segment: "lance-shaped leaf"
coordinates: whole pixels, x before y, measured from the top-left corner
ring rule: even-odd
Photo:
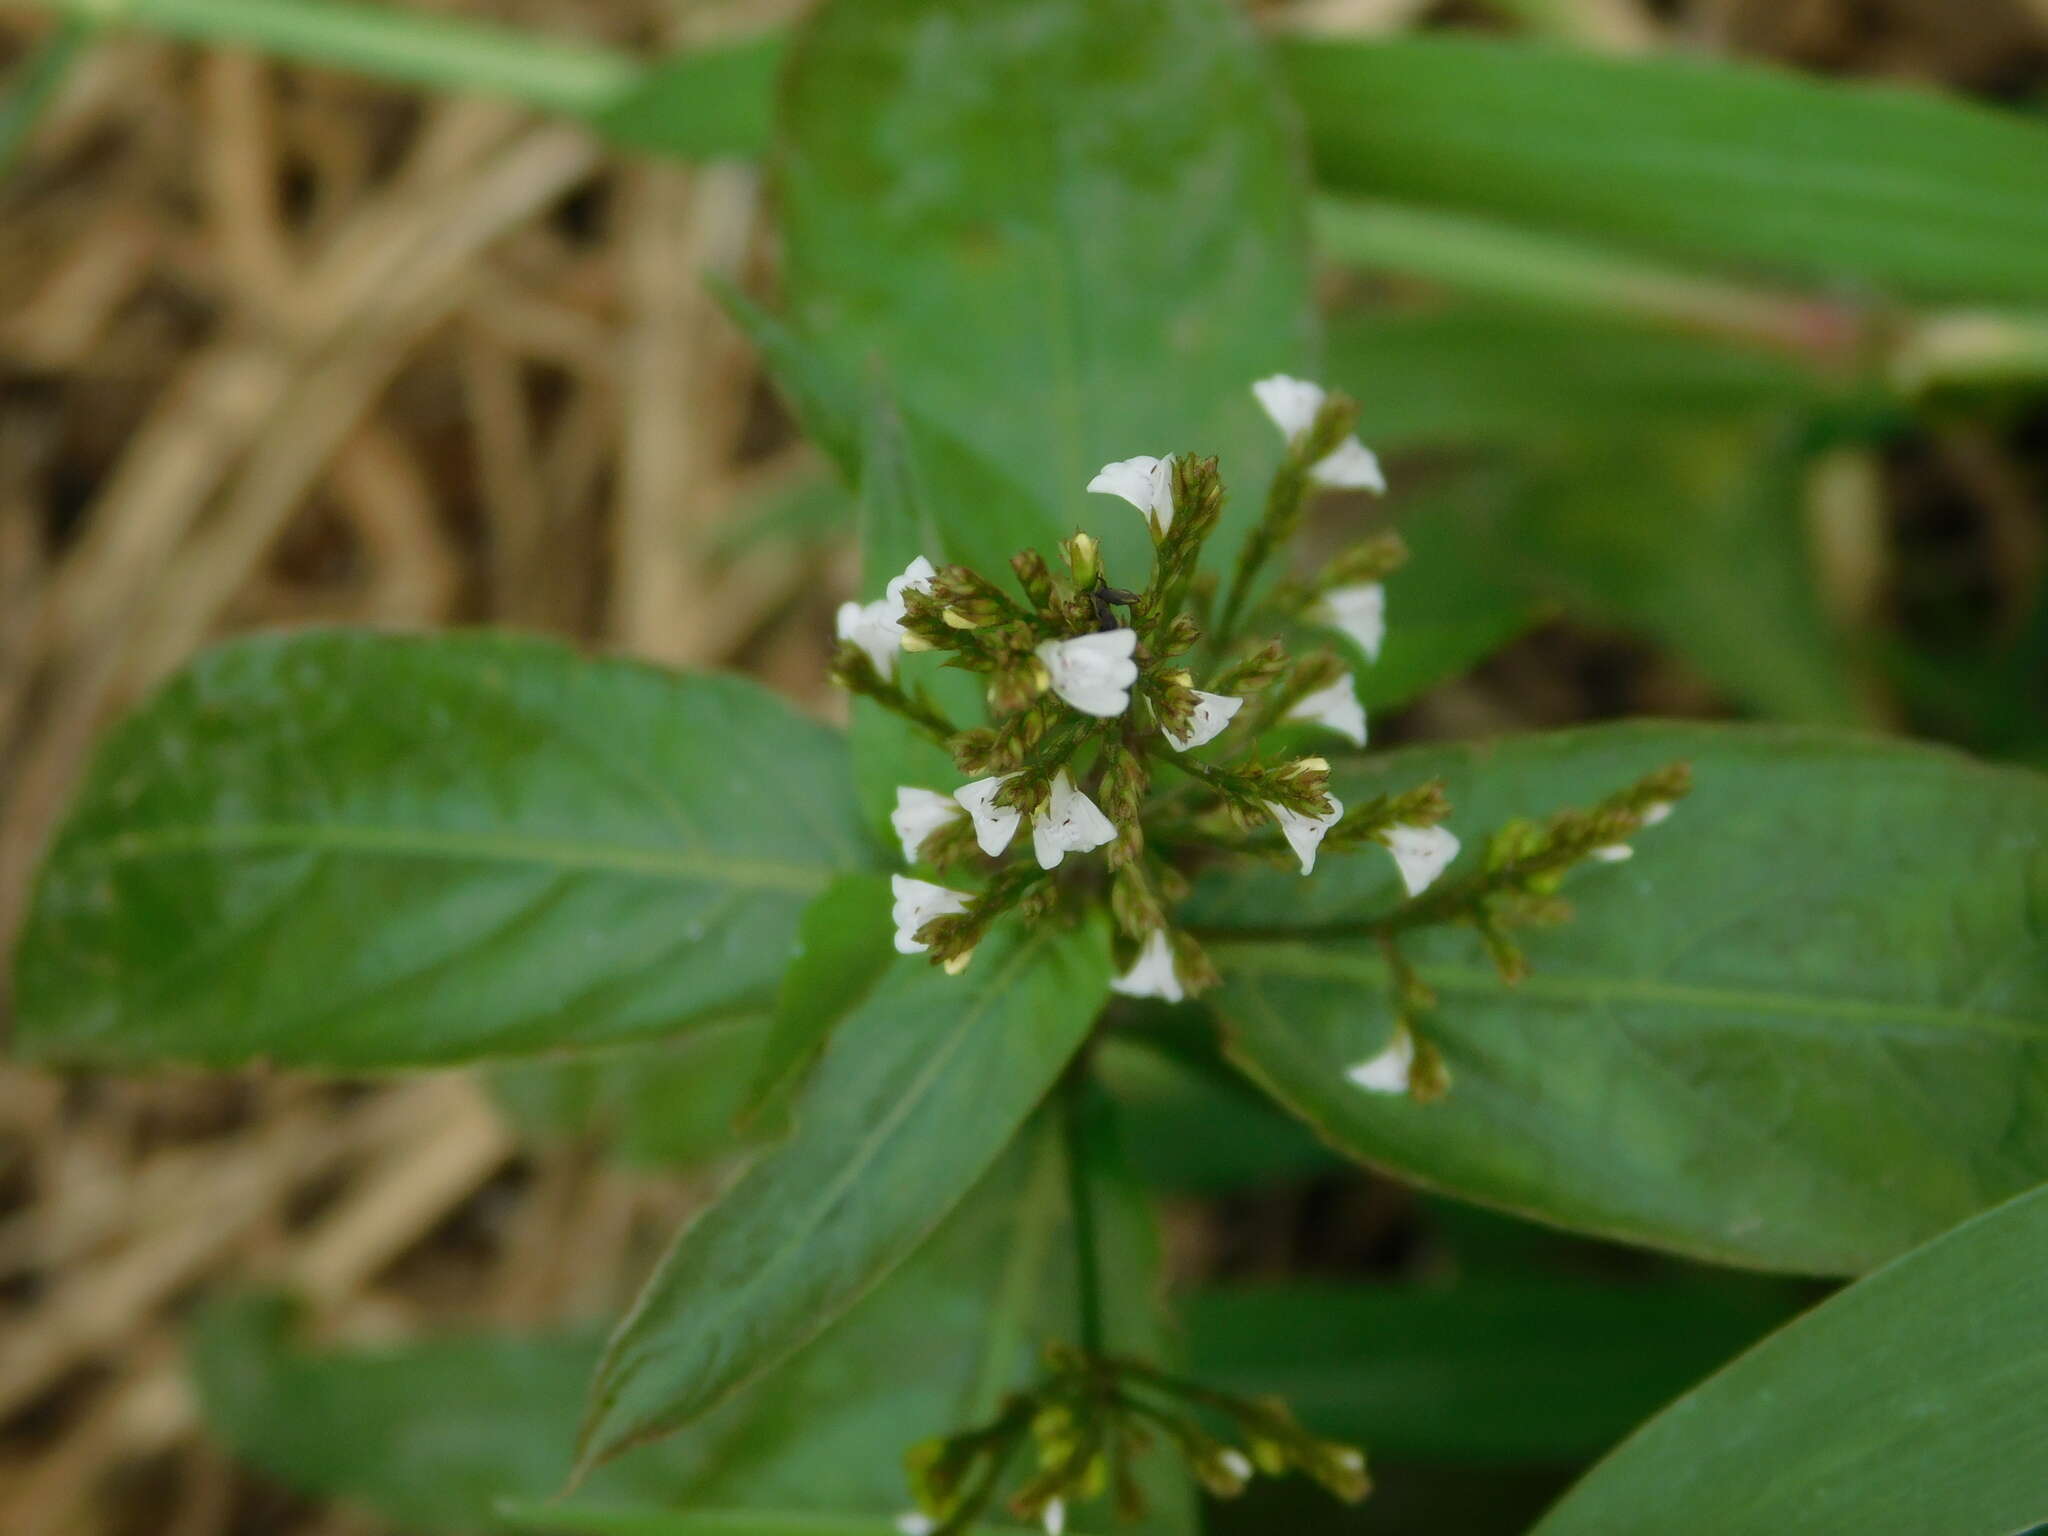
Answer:
[[[1552,1223],[1738,1264],[1822,1273],[1859,1273],[2048,1175],[2048,779],[1939,751],[1819,732],[1641,724],[1392,754],[1340,770],[1335,788],[1346,803],[1441,776],[1467,849],[1444,880],[1474,871],[1488,830],[1514,817],[1590,803],[1663,762],[1690,760],[1698,787],[1666,823],[1639,834],[1631,861],[1582,866],[1564,884],[1572,921],[1521,933],[1533,974],[1516,987],[1502,984],[1467,928],[1422,930],[1402,942],[1441,1004],[1425,1021],[1454,1078],[1448,1098],[1430,1105],[1355,1088],[1343,1072],[1385,1045],[1392,1025],[1386,960],[1361,925],[1398,904],[1390,861],[1377,849],[1325,858],[1312,881],[1268,872],[1211,880],[1193,903],[1227,982],[1215,1000],[1244,1069],[1342,1148],[1421,1183]],[[1229,942],[1230,927],[1322,926],[1328,936],[1291,942]]]
[[[866,862],[842,741],[749,683],[580,657],[555,643],[487,634],[417,638],[331,632],[247,639],[203,656],[113,733],[96,760],[43,872],[18,955],[19,1040],[43,1057],[111,1064],[252,1062],[364,1070],[665,1037],[702,1018],[760,1008],[771,1002],[803,907],[837,872]]]
[[[614,1338],[596,1378],[582,1437],[585,1466],[700,1418],[813,1338],[915,1249],[987,1169],[1080,1044],[1106,996],[1110,962],[1105,934],[1097,924],[1080,931],[997,932],[961,977],[948,977],[920,961],[901,961],[839,1026],[796,1110],[796,1130],[678,1239]]]
[[[1086,481],[1108,460],[1186,450],[1219,453],[1234,484],[1254,487],[1279,447],[1246,390],[1256,376],[1308,367],[1312,334],[1303,182],[1287,111],[1272,70],[1240,17],[1219,0],[834,0],[816,12],[795,44],[785,78],[780,184],[792,322],[852,374],[872,355],[884,359],[907,414],[939,424],[1027,488],[1040,544],[1069,532],[1086,506]],[[938,505],[955,557],[995,571],[1021,542],[974,504]],[[1109,536],[1112,571],[1137,571],[1148,541],[1130,509],[1107,506],[1093,521]]]
[[[1959,1536],[2011,1536],[2048,1518],[2048,1314],[2040,1289],[2048,1266],[2048,1187],[1987,1212],[1859,1282],[1760,1345],[1660,1414],[1593,1471],[1538,1527],[1536,1536],[1592,1536],[1651,1529],[1674,1536],[1778,1536],[1858,1531],[1938,1531]]]

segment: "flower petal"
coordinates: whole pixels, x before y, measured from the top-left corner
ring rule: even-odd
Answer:
[[[892,827],[899,839],[907,863],[917,863],[922,843],[932,834],[961,814],[962,808],[952,796],[921,787],[899,786],[897,790],[897,805],[890,818]]]
[[[1140,455],[1105,465],[1086,486],[1088,492],[1120,496],[1138,509],[1160,535],[1171,529],[1174,513],[1171,485],[1172,459]]]
[[[1386,594],[1382,584],[1374,582],[1337,587],[1329,591],[1310,613],[1314,619],[1337,629],[1349,636],[1372,662],[1378,659],[1386,632]]]
[[[1022,813],[1016,807],[996,805],[993,798],[1012,775],[999,775],[976,780],[955,791],[953,798],[969,815],[973,821],[978,845],[990,857],[1000,856],[1011,842],[1022,819]]]
[[[1404,1094],[1409,1091],[1411,1070],[1415,1056],[1413,1036],[1405,1025],[1397,1024],[1391,1043],[1377,1054],[1347,1069],[1345,1075],[1350,1082],[1367,1091],[1388,1094]]]
[[[1331,810],[1323,816],[1311,816],[1296,811],[1277,802],[1265,802],[1266,807],[1275,819],[1291,849],[1300,861],[1302,875],[1307,876],[1313,872],[1318,848],[1328,830],[1342,816],[1343,806],[1336,796],[1329,795]]]
[[[1110,983],[1112,992],[1131,997],[1158,997],[1171,1002],[1184,1001],[1185,993],[1176,971],[1170,940],[1165,931],[1155,929],[1147,937],[1131,968]]]
[[[1358,698],[1354,681],[1348,671],[1328,686],[1304,697],[1289,710],[1285,718],[1315,723],[1343,735],[1359,746],[1364,746],[1367,739],[1367,721],[1364,709]]]
[[[1364,489],[1383,494],[1386,489],[1384,474],[1376,457],[1354,434],[1308,469],[1309,478],[1317,484],[1334,488]]]
[[[1251,386],[1257,401],[1290,445],[1312,425],[1326,397],[1326,392],[1320,385],[1284,375],[1274,375],[1257,381]]]
[[[1406,891],[1411,897],[1419,895],[1431,885],[1456,856],[1460,847],[1459,839],[1447,828],[1440,826],[1420,827],[1398,824],[1385,831],[1384,841],[1397,866]]]
[[[1183,737],[1162,726],[1162,733],[1176,751],[1185,751],[1207,744],[1225,729],[1243,706],[1243,698],[1193,690],[1196,703],[1189,722],[1189,733]]]

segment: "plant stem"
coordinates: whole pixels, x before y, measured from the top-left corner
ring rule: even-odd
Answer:
[[[647,72],[637,60],[613,50],[540,38],[525,32],[474,21],[445,18],[397,5],[360,5],[337,0],[44,0],[45,8],[70,18],[113,26],[132,25],[177,38],[244,46],[302,62],[358,71],[398,82],[508,97],[541,109],[581,117],[603,110],[640,83]]]
[[[1085,1096],[1088,1090],[1086,1051],[1069,1069],[1061,1087],[1061,1107],[1074,1235],[1079,1329],[1082,1351],[1092,1359],[1101,1359],[1106,1352],[1101,1303],[1101,1272],[1097,1230],[1088,1170]]]

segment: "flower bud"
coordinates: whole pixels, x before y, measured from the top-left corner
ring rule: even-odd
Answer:
[[[1101,577],[1101,570],[1098,541],[1085,532],[1077,532],[1060,545],[1077,586],[1084,589],[1093,587]]]

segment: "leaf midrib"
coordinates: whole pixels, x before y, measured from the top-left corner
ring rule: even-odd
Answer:
[[[649,877],[715,881],[731,885],[808,894],[824,888],[835,871],[830,865],[805,866],[678,849],[643,849],[560,840],[356,824],[276,822],[158,828],[126,834],[66,853],[66,861],[78,867],[101,867],[192,853],[273,849],[366,852],[402,858],[468,860]]]
[[[2022,1017],[1863,998],[1700,986],[1645,978],[1568,975],[1538,971],[1510,987],[1490,968],[1419,961],[1417,967],[1435,991],[1508,997],[1519,995],[1573,1002],[1616,1002],[1671,1005],[1726,1012],[1790,1014],[1822,1020],[1853,1020],[1880,1027],[1962,1029],[2027,1040],[2048,1038],[2040,1024]],[[1312,947],[1228,942],[1220,938],[1209,946],[1223,968],[1302,977],[1338,977],[1383,982],[1388,974],[1384,962],[1368,956],[1337,953]]]

